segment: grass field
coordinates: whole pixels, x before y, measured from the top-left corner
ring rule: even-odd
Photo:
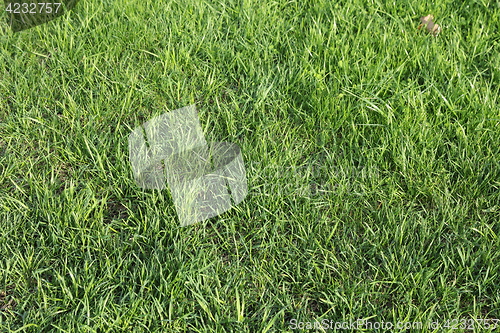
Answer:
[[[328,331],[325,327],[308,330],[306,322],[351,322],[362,318],[372,323],[423,322],[422,328],[409,331],[460,332],[461,321],[482,320],[500,319],[500,4],[499,0],[451,1],[308,0],[270,1],[239,0],[101,1],[81,0],[73,10],[56,20],[13,34],[0,14],[0,36],[0,332],[269,332]],[[180,228],[169,191],[143,190],[135,185],[128,159],[128,134],[137,126],[155,116],[196,102],[207,140],[236,142],[243,151],[249,187],[248,197],[234,209],[200,224]],[[443,31],[436,37],[417,29],[420,17],[432,13]],[[440,328],[427,324],[438,321]]]

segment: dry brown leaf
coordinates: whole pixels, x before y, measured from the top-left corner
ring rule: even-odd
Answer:
[[[428,15],[420,18],[421,22],[421,23],[417,29],[421,29],[421,27],[426,26],[427,31],[435,36],[436,36],[441,32],[441,28],[438,24],[434,23],[434,16],[430,14]]]

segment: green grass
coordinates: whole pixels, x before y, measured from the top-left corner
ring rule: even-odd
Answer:
[[[81,0],[71,13],[46,24],[13,35],[0,15],[0,257],[0,332],[40,332],[149,332],[292,332],[291,319],[303,322],[327,320],[351,322],[362,317],[372,322],[423,321],[500,318],[500,83],[500,1],[376,1],[261,1],[245,0],[97,1]],[[141,190],[135,186],[128,161],[127,138],[132,129],[156,115],[196,102],[207,140],[236,142],[243,151],[250,191],[244,202],[219,217],[180,229],[169,191]],[[437,38],[417,29],[420,17],[432,13],[444,30]],[[458,332],[450,328],[435,332]]]

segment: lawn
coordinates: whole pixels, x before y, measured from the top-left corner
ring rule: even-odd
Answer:
[[[454,1],[312,0],[265,1],[247,0],[79,1],[73,10],[47,23],[13,34],[1,12],[0,21],[0,332],[266,332],[333,331],[331,324],[365,320],[364,325],[342,331],[371,331],[368,325],[393,324],[393,332],[403,332],[396,323],[423,323],[412,331],[459,332],[467,326],[478,331],[500,325],[500,6],[499,0]],[[207,140],[233,142],[241,147],[250,191],[244,201],[226,213],[189,227],[180,227],[169,190],[143,190],[135,184],[128,158],[128,134],[150,118],[195,103]],[[422,16],[432,14],[442,30],[438,37],[418,29]]]

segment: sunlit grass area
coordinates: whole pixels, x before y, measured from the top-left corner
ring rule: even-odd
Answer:
[[[500,3],[496,1],[283,1],[226,0],[102,1],[80,0],[73,10],[50,22],[13,34],[1,13],[0,34],[0,331],[11,332],[295,332],[315,322],[418,322],[431,332],[456,332],[451,320],[484,320],[500,319],[500,34]],[[135,184],[128,158],[128,134],[150,118],[195,103],[207,140],[235,142],[242,150],[250,192],[244,201],[227,213],[188,227],[180,227],[169,190],[143,190]],[[442,30],[438,37],[418,28],[422,16],[432,14]],[[428,327],[429,322],[447,323],[448,327]]]

